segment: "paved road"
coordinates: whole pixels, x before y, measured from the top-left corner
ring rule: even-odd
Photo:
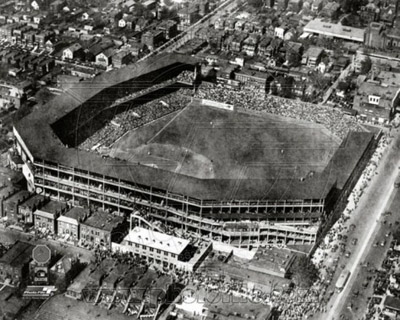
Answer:
[[[380,223],[379,220],[382,214],[389,206],[394,195],[394,183],[399,173],[398,167],[400,162],[400,133],[397,131],[393,133],[394,139],[386,152],[382,158],[377,169],[377,174],[372,180],[368,189],[361,198],[356,210],[360,212],[364,212],[369,221],[369,228],[364,228],[363,233],[359,238],[361,245],[356,253],[349,260],[345,267],[351,274],[345,288],[338,294],[333,296],[333,300],[329,305],[333,303],[333,307],[328,311],[328,315],[323,316],[323,320],[331,320],[339,318],[339,314],[342,309],[353,286],[356,276],[364,257],[371,247],[373,243],[373,237]]]

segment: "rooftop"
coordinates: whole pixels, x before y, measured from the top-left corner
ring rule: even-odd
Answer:
[[[73,207],[73,208],[65,213],[64,216],[73,219],[77,220],[84,219],[89,214],[89,210],[81,207]]]
[[[179,255],[187,246],[190,242],[188,240],[176,237],[140,227],[136,227],[129,232],[129,234],[125,237],[124,241],[129,241],[164,251]]]
[[[307,24],[304,28],[304,32],[322,34],[326,36],[330,36],[347,40],[359,42],[364,42],[364,33],[365,33],[364,29],[345,26],[339,24],[335,24],[323,21],[319,19],[314,19]]]
[[[82,224],[90,227],[99,229],[110,232],[121,223],[125,220],[121,217],[113,215],[111,215],[104,211],[97,211],[88,217]]]
[[[51,200],[39,209],[41,211],[53,214],[60,213],[67,208],[67,204],[65,203]]]
[[[22,268],[24,264],[28,263],[31,259],[34,246],[30,244],[25,242],[17,241],[0,259],[0,263],[6,264],[11,266],[14,267],[20,267]]]

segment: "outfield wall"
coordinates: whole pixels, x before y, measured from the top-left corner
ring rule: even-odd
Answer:
[[[229,104],[218,102],[211,100],[205,99],[201,99],[201,104],[208,106],[214,107],[231,111],[234,111],[234,106]]]

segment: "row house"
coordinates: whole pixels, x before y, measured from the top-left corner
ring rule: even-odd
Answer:
[[[80,223],[86,219],[90,213],[89,209],[85,209],[80,207],[75,207],[63,214],[57,218],[58,229],[57,233],[59,237],[65,238],[65,240],[70,240],[74,242],[78,241],[80,237]]]
[[[15,29],[17,25],[15,24],[8,24],[0,26],[0,39],[6,39],[6,40],[11,42],[13,34],[13,30]]]
[[[241,52],[245,40],[248,36],[248,35],[244,33],[239,33],[241,34],[235,34],[230,45],[230,50],[234,52]]]
[[[328,2],[322,9],[319,16],[331,19],[335,19],[339,16],[340,12],[340,4],[336,2]]]
[[[379,8],[374,2],[369,2],[369,3],[363,6],[361,6],[359,14],[363,21],[364,21],[369,24],[378,20],[379,18],[379,13],[380,9]]]
[[[317,13],[321,10],[323,6],[324,0],[314,0],[311,5],[311,11],[315,13]]]
[[[319,47],[311,46],[311,47],[307,49],[302,58],[302,64],[304,64],[311,68],[313,68],[317,66],[320,63],[322,55],[323,55],[324,51],[323,49]]]
[[[258,47],[258,54],[261,56],[266,56],[267,52],[267,50],[272,40],[272,37],[267,36],[263,36],[260,41]]]
[[[14,107],[17,109],[19,108],[21,104],[26,98],[26,88],[21,87],[21,83],[16,84],[11,84],[4,83],[0,84],[0,109],[5,108]]]
[[[11,222],[19,222],[18,216],[18,211],[19,205],[28,199],[32,195],[26,190],[22,190],[18,192],[17,192],[7,199],[3,200],[0,200],[0,204],[2,207],[2,215],[7,217],[7,220]]]
[[[141,40],[142,44],[147,46],[150,51],[154,50],[156,48],[161,45],[164,41],[164,34],[162,31],[158,30],[150,30],[142,34],[142,36]]]
[[[4,217],[6,216],[3,211],[3,201],[4,201],[9,198],[17,192],[18,192],[18,189],[16,189],[11,186],[7,187],[3,186],[0,185],[0,217]],[[0,92],[1,94],[1,89]]]
[[[187,7],[181,8],[178,12],[179,21],[178,30],[182,30],[198,21],[199,17],[199,10],[198,6],[194,4]]]
[[[303,1],[301,0],[289,0],[287,10],[292,12],[297,13],[301,10],[303,5]]]
[[[210,12],[210,4],[208,0],[200,0],[199,4],[198,2],[199,10],[199,15],[202,17],[206,15]]]
[[[36,210],[41,208],[43,205],[49,201],[49,199],[42,195],[38,194],[31,196],[30,198],[19,205],[18,208],[17,220],[20,222],[27,224],[33,224],[33,214]]]
[[[250,36],[246,38],[243,45],[243,50],[241,50],[249,56],[254,56],[256,53],[258,43],[260,38],[259,35],[255,34],[250,34]]]
[[[223,30],[219,30],[217,31],[212,33],[208,39],[208,41],[211,47],[217,48],[218,50],[222,49],[224,43],[225,37],[225,31]]]
[[[57,234],[57,219],[61,214],[67,210],[67,204],[61,202],[50,200],[52,201],[47,202],[44,206],[34,212],[34,225],[36,230],[39,230],[44,233],[48,232],[51,234]]]
[[[177,25],[178,25],[176,21],[172,20],[165,20],[158,24],[156,28],[156,29],[162,32],[163,32],[164,38],[168,40],[176,36],[177,34],[177,29],[178,31]]]
[[[388,122],[398,110],[400,103],[399,89],[397,84],[393,86],[384,81],[367,81],[360,84],[355,95],[353,102],[353,109],[356,110],[362,119],[376,123],[383,124]]]
[[[123,236],[123,226],[124,218],[114,215],[110,215],[109,213],[102,211],[98,211],[91,214],[86,220],[81,223],[80,228],[80,240],[85,244],[92,246],[102,246],[111,249],[111,242],[119,242]]]
[[[123,50],[113,55],[112,59],[112,63],[115,68],[120,68],[125,65],[129,64],[132,60],[133,56],[129,50]]]
[[[12,285],[19,286],[24,279],[26,279],[29,274],[29,264],[32,259],[32,254],[34,246],[30,244],[25,242],[17,241],[0,259],[0,282],[4,283],[7,279]]]
[[[273,38],[268,46],[266,50],[266,56],[269,57],[273,57],[277,55],[280,51],[283,46],[284,42],[282,39],[278,38]]]

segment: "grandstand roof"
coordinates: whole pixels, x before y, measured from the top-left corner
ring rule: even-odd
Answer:
[[[202,121],[207,125],[207,129],[195,131],[201,138],[198,144],[206,144],[209,137],[215,139],[209,145],[194,152],[194,156],[207,151],[206,157],[219,168],[213,176],[202,176],[198,174],[179,173],[165,168],[152,166],[128,159],[102,158],[99,154],[76,149],[65,146],[53,131],[51,125],[76,108],[84,112],[83,102],[92,101],[96,104],[96,95],[108,88],[147,73],[178,64],[196,64],[196,59],[174,53],[159,56],[125,68],[104,73],[91,80],[82,82],[33,112],[15,124],[16,137],[20,136],[32,161],[40,159],[79,169],[86,170],[107,176],[200,199],[221,200],[246,200],[250,199],[279,200],[324,199],[341,173],[346,171],[339,165],[346,166],[350,165],[333,154],[339,144],[323,126],[275,116],[263,116],[242,112],[232,112],[208,107],[200,108],[195,105],[185,108],[183,113],[168,125],[165,125],[165,134],[179,127],[182,141],[189,135],[193,122],[183,123],[192,116],[198,120],[198,129]],[[351,144],[351,148],[344,147],[341,153],[355,155],[359,149],[361,154],[373,135],[354,133],[348,137],[348,141],[359,141]],[[160,136],[160,144],[173,144],[177,142],[171,134]],[[298,130],[306,132],[307,127],[315,131],[311,138],[307,133],[305,140],[299,140]],[[212,130],[210,117],[217,116],[220,120],[219,129]],[[249,135],[238,124],[245,121],[248,129],[251,123],[257,123]],[[242,154],[240,159],[236,159],[235,148],[241,145],[247,147],[241,150]],[[318,156],[317,160],[312,161],[306,148],[316,149],[310,153]],[[283,124],[287,130],[272,130],[277,123]],[[296,143],[304,149],[302,154],[296,154]],[[263,145],[269,139],[273,140],[272,147]],[[299,156],[288,161],[285,155]],[[236,138],[229,149],[232,140],[229,135]],[[262,133],[263,126],[269,136]],[[224,162],[231,165],[223,169]],[[285,149],[289,140],[291,148]],[[255,145],[261,152],[254,152]],[[310,163],[300,158],[305,156]],[[262,165],[266,162],[270,162],[268,166]],[[224,137],[223,130],[229,136]],[[285,150],[282,154],[276,151]],[[148,130],[148,125],[142,130]],[[191,149],[188,144],[185,149]],[[224,150],[225,154],[217,150]],[[232,174],[227,174],[233,169]]]

